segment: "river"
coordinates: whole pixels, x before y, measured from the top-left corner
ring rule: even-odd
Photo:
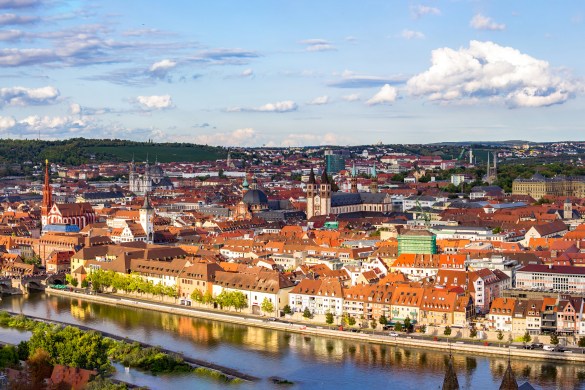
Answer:
[[[328,389],[363,388],[432,389],[440,388],[443,381],[446,353],[388,346],[302,335],[157,312],[149,310],[115,306],[84,301],[74,298],[35,293],[28,296],[4,296],[0,308],[38,317],[87,326],[165,348],[262,378],[260,383],[233,385],[238,388],[271,388],[275,386],[267,379],[273,375],[295,382],[294,388],[317,388]],[[529,381],[535,388],[550,389],[585,389],[585,367],[578,365],[512,360],[512,366],[519,384]],[[453,357],[461,389],[498,389],[507,363],[506,359],[458,354]],[[148,385],[151,389],[188,388],[222,388],[220,384],[192,375],[167,375],[155,377],[133,370],[128,373],[119,368],[115,378],[142,385]],[[17,342],[28,337],[27,333],[9,329],[0,329],[0,341]]]

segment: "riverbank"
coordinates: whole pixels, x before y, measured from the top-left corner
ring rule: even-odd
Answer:
[[[457,339],[447,342],[447,338],[437,337],[432,337],[422,339],[401,337],[392,338],[386,335],[348,332],[317,327],[313,327],[307,324],[297,323],[285,323],[274,321],[266,321],[259,317],[252,317],[243,315],[220,313],[188,307],[154,302],[106,294],[93,295],[59,290],[47,289],[45,293],[71,297],[112,305],[118,305],[162,312],[225,322],[286,332],[357,341],[375,344],[392,345],[425,350],[450,351],[457,351],[471,355],[496,356],[505,357],[509,355],[515,358],[545,361],[553,361],[569,363],[585,363],[585,355],[578,353],[562,353],[537,350],[524,350],[521,345],[514,345],[510,348],[491,345],[486,345],[482,342],[476,342],[469,344]]]

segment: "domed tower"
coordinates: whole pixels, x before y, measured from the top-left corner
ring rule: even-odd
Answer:
[[[371,170],[371,177],[372,175],[370,186],[370,192],[373,193],[378,193],[378,180],[377,176],[376,167],[375,162]]]
[[[309,175],[309,179],[306,188],[307,205],[306,212],[307,219],[312,218],[315,214],[315,209],[314,205],[316,192],[316,181],[314,171],[312,167]]]

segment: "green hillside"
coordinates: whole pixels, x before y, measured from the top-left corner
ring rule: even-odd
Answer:
[[[59,141],[21,140],[0,139],[0,163],[7,164],[22,164],[28,162],[38,163],[47,159],[53,162],[74,165],[92,162],[116,162],[129,161],[134,157],[136,161],[144,161],[148,157],[151,162],[157,159],[161,162],[194,162],[221,159],[227,157],[227,150],[219,147],[181,143],[164,143],[138,142],[122,140],[99,140],[79,138]]]

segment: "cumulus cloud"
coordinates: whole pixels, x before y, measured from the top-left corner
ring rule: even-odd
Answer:
[[[334,133],[330,132],[323,134],[318,134],[296,133],[287,135],[282,141],[278,142],[271,142],[269,146],[280,146],[285,147],[323,145],[337,145],[349,142],[349,140],[345,137],[341,137]]]
[[[156,77],[161,78],[165,77],[169,71],[177,66],[176,62],[168,59],[164,59],[164,60],[159,61],[152,64],[149,69],[149,72]]]
[[[253,77],[254,75],[254,73],[252,69],[246,69],[239,75],[242,77]]]
[[[451,102],[473,102],[485,99],[492,102],[503,101],[510,107],[537,107],[563,103],[574,96],[583,86],[581,82],[554,71],[546,61],[536,59],[513,48],[501,46],[492,42],[471,41],[469,47],[456,50],[448,48],[440,48],[433,51],[431,58],[432,65],[428,70],[411,78],[407,83],[408,92],[414,96],[426,96],[430,101]]]
[[[342,96],[342,99],[348,102],[351,102],[358,101],[361,99],[360,94],[354,93],[356,94],[351,94]]]
[[[328,83],[328,86],[340,88],[357,88],[380,87],[386,84],[395,85],[402,84],[408,79],[403,76],[387,77],[383,77],[367,75],[360,75],[346,69],[341,75],[341,80]]]
[[[4,14],[0,14],[0,26],[13,25],[21,25],[34,23],[38,21],[38,17],[28,16],[22,16],[9,13]]]
[[[490,18],[478,13],[472,18],[470,22],[470,26],[478,30],[483,30],[500,31],[505,30],[506,26],[505,24],[501,24],[497,23]]]
[[[271,112],[282,113],[294,111],[298,110],[298,105],[294,101],[289,100],[273,103],[268,103],[264,105],[257,107],[250,108],[242,107],[233,107],[226,110],[228,112]]]
[[[243,128],[241,129],[237,129],[232,132],[226,133],[219,132],[215,133],[201,135],[195,136],[195,143],[208,145],[229,146],[255,146],[258,142],[258,135],[253,128]]]
[[[52,86],[48,86],[40,88],[10,87],[11,88],[0,88],[0,107],[5,105],[14,106],[42,105],[55,103],[60,94],[59,90]]]
[[[299,43],[306,46],[305,50],[310,52],[333,51],[337,50],[334,45],[332,45],[329,41],[322,39],[307,39],[305,40],[301,40]]]
[[[136,101],[143,110],[160,110],[172,108],[173,106],[172,100],[170,95],[154,95],[150,96],[137,96]]]
[[[325,96],[321,96],[317,97],[311,101],[309,102],[307,102],[307,104],[312,105],[324,105],[328,103],[329,103],[329,98],[326,94]]]
[[[70,103],[69,111],[71,115],[77,115],[81,114],[81,107],[80,105],[76,103],[72,103],[71,105]]]
[[[374,105],[385,104],[390,104],[396,101],[397,95],[397,89],[388,84],[386,84],[371,98],[365,103],[370,106]]]
[[[16,125],[16,122],[14,118],[10,117],[6,117],[0,116],[0,132],[3,131],[5,131],[12,128]]]
[[[417,19],[425,15],[441,15],[441,12],[439,8],[422,5],[416,5],[410,7],[413,17]]]
[[[414,39],[424,39],[425,37],[424,33],[417,31],[410,30],[406,29],[404,29],[401,33],[401,37],[402,37],[409,40]]]

